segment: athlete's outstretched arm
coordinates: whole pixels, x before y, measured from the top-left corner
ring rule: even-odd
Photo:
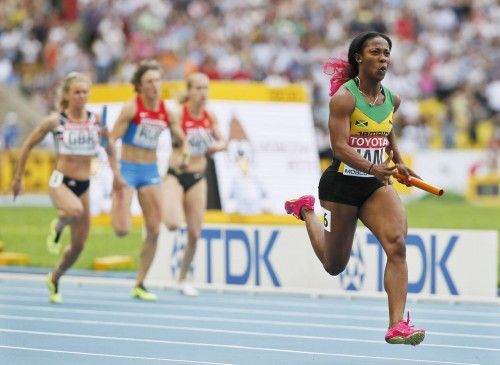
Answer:
[[[11,187],[14,198],[22,191],[22,177],[23,176],[27,159],[32,148],[41,141],[43,140],[46,135],[57,127],[58,123],[58,113],[53,113],[43,119],[41,123],[26,139],[21,148],[19,159],[17,162]]]

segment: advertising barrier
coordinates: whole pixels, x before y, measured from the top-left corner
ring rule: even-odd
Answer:
[[[273,87],[260,83],[247,82],[243,83],[211,81],[207,108],[213,111],[217,118],[220,130],[229,143],[227,151],[216,153],[214,157],[221,207],[225,213],[254,214],[270,213],[283,214],[283,201],[298,194],[317,194],[316,188],[320,175],[320,166],[312,115],[307,93],[303,85],[292,85]],[[101,113],[106,104],[107,110],[108,128],[112,128],[123,102],[133,96],[133,89],[128,85],[94,85],[92,89],[89,106],[90,110]],[[92,179],[98,181],[91,185],[93,214],[105,213],[109,205],[110,173],[97,171],[97,175]],[[161,135],[157,152],[159,161],[158,165],[161,175],[165,172],[171,149],[170,132]],[[174,96],[184,90],[184,84],[180,82],[164,82],[162,95],[170,108],[179,108]],[[100,165],[109,170],[104,153],[100,159]]]
[[[204,227],[198,243],[198,249],[190,275],[195,284],[210,285],[297,291],[378,293],[383,292],[383,276],[385,264],[385,255],[380,244],[370,231],[360,227],[356,233],[350,260],[346,269],[341,275],[333,277],[326,273],[311,248],[305,227],[296,225],[209,224]],[[409,293],[428,296],[464,296],[497,297],[497,252],[498,233],[494,231],[440,229],[410,229],[406,241],[409,276]],[[176,235],[162,228],[157,254],[149,273],[148,280],[172,285],[177,277],[187,235],[185,229],[181,229]]]

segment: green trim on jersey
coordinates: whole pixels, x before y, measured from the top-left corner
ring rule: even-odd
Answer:
[[[350,80],[343,84],[351,93],[355,97],[356,103],[355,108],[359,110],[362,113],[366,115],[375,122],[380,123],[386,120],[389,114],[393,113],[394,107],[394,97],[391,91],[387,88],[382,85],[385,96],[384,104],[370,106],[364,97],[361,93],[354,79],[350,79]]]
[[[355,107],[349,118],[350,128],[350,132],[349,145],[353,148],[364,158],[370,162],[378,164],[381,163],[385,152],[385,148],[388,144],[387,136],[391,133],[393,126],[394,97],[389,89],[383,87],[385,98],[383,103],[379,105],[370,105],[365,99],[354,80],[352,79],[343,84],[346,88],[355,98]],[[347,165],[343,162],[334,157],[332,163],[337,172],[350,176],[354,176],[364,178],[373,176],[363,171],[359,171]]]

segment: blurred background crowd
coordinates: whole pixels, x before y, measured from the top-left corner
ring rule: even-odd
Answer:
[[[156,58],[163,64],[166,79],[178,80],[193,71],[203,71],[213,80],[223,79],[264,82],[271,85],[303,83],[310,93],[320,155],[327,156],[329,149],[327,129],[329,80],[322,70],[323,63],[330,57],[345,55],[350,41],[357,32],[374,30],[386,33],[393,39],[392,65],[384,83],[402,96],[403,102],[398,113],[400,147],[409,152],[430,148],[455,148],[486,147],[500,138],[500,0],[423,0],[415,1],[393,0],[238,0],[2,0],[0,10],[0,80],[3,85],[20,91],[34,109],[46,114],[53,106],[55,86],[64,75],[73,70],[88,72],[97,83],[129,82],[136,62],[144,58]],[[18,118],[0,105],[4,147],[14,146],[12,127],[18,123]],[[11,140],[6,141],[5,132],[9,127]]]

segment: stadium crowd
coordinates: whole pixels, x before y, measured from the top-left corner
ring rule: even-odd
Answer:
[[[0,82],[11,85],[18,85],[25,95],[46,111],[53,106],[55,84],[70,71],[77,70],[91,74],[95,82],[128,82],[134,70],[134,64],[143,58],[155,58],[161,62],[167,79],[181,79],[193,71],[205,72],[211,79],[254,80],[276,85],[292,82],[304,83],[311,92],[313,113],[321,152],[329,151],[327,127],[329,79],[323,72],[322,65],[330,57],[347,53],[347,42],[356,32],[374,30],[386,33],[393,39],[392,66],[384,83],[403,97],[403,103],[399,111],[401,147],[407,150],[434,147],[472,147],[481,145],[480,123],[488,119],[493,126],[500,106],[500,46],[500,2],[496,0],[365,0],[352,1],[308,0],[4,0],[0,9]]]

